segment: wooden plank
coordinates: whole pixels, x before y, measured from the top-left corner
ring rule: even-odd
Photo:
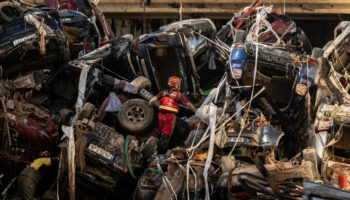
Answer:
[[[110,4],[100,4],[99,6],[102,11],[106,13],[137,13],[149,15],[152,14],[160,14],[162,13],[171,15],[172,14],[178,14],[179,10],[178,8],[166,7],[147,7],[143,8],[139,6],[130,6]],[[311,5],[308,7],[303,8],[298,5],[286,5],[286,14],[298,14],[296,13],[305,14],[350,14],[350,4],[345,4],[347,5],[327,6],[315,5]],[[187,7],[183,7],[182,13],[187,14],[201,14],[199,13],[208,14],[212,14],[217,13],[222,15],[227,14],[233,15],[233,13],[241,11],[241,8],[238,9],[225,7],[221,8],[217,7],[205,8]],[[284,6],[280,4],[274,5],[274,9],[284,10]]]
[[[350,2],[349,0],[284,0],[286,1],[280,0],[266,0],[263,2],[265,5],[276,4],[284,4],[282,3],[291,4],[332,4],[330,5],[339,4],[349,4]],[[237,3],[241,4],[245,4],[249,5],[252,1],[253,0],[199,0],[182,0],[183,5],[184,4],[189,4],[187,3],[194,4],[233,4]],[[100,0],[99,4],[109,3],[120,4],[118,3],[135,4],[142,4],[142,0]],[[180,3],[180,0],[151,0],[151,5],[158,4],[169,4]],[[26,2],[30,3],[39,4],[44,4],[46,0],[27,0]]]
[[[291,4],[289,3],[296,4],[340,4],[349,3],[349,0],[284,0],[286,1],[280,0],[267,0],[262,2],[266,5],[275,4],[280,4],[285,2],[287,4]],[[241,3],[249,5],[253,1],[249,0],[199,0],[182,0],[182,3],[185,4],[189,3],[194,4],[224,4]],[[100,3],[127,3],[131,4],[136,3],[142,3],[142,0],[100,0]],[[180,3],[180,0],[151,0],[151,5],[154,4],[167,4]]]
[[[178,16],[179,10],[177,7],[180,0],[151,0],[151,5],[143,8],[141,4],[142,0],[100,0],[98,5],[103,12],[108,15],[126,15],[139,17],[141,13],[144,18],[153,18],[153,16],[164,15],[164,17]],[[284,4],[282,0],[266,0],[265,5],[273,4],[273,9],[286,10],[286,14],[302,14],[300,15],[313,14],[317,15],[324,14],[350,14],[350,0],[285,0],[286,4]],[[216,15],[222,18],[230,17],[235,13],[240,11],[253,0],[181,0],[184,2],[182,11],[183,15],[197,14],[212,15]],[[44,4],[44,0],[28,0],[28,2],[36,4]],[[174,5],[174,3],[178,4]]]

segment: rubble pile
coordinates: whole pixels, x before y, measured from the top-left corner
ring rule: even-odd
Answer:
[[[289,17],[257,0],[245,8],[218,30],[209,18],[183,20],[160,27],[158,31],[135,38],[131,35],[115,37],[101,12],[95,3],[85,0],[48,1],[46,6],[31,5],[21,1],[0,1],[0,101],[0,188],[4,199],[236,199],[350,199],[349,175],[350,169],[348,137],[350,113],[349,77],[350,61],[350,22],[342,21],[334,31],[334,39],[321,48],[313,48],[306,34]]]

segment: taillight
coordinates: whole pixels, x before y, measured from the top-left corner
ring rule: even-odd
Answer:
[[[91,51],[90,44],[85,42],[83,45],[83,49],[85,54],[90,52]]]
[[[341,77],[340,80],[343,85],[346,85],[347,83],[347,79],[343,77]]]
[[[268,121],[262,120],[255,120],[254,122],[255,126],[259,127],[263,127],[268,126],[270,125]]]
[[[317,61],[310,61],[310,65],[317,65],[318,64]]]
[[[295,91],[297,95],[302,96],[302,97],[306,95],[307,91],[308,90],[306,85],[302,83],[298,83],[296,86],[296,87]]]
[[[241,68],[235,67],[233,67],[232,70],[232,77],[233,79],[240,80],[242,77],[243,72]]]
[[[252,198],[252,195],[249,194],[245,192],[235,192],[234,195],[235,198],[238,199],[247,200]]]
[[[106,37],[104,41],[100,41],[100,47],[104,46],[105,44],[109,43],[110,39],[109,41],[109,38]]]
[[[329,118],[323,118],[319,120],[317,124],[317,126],[315,132],[317,133],[331,129],[329,128],[332,127],[333,123],[331,119]]]

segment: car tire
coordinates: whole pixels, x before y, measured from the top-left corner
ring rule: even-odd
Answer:
[[[121,128],[122,128],[129,133],[132,134],[136,135],[141,134],[147,131],[152,126],[154,118],[154,113],[153,108],[150,107],[145,100],[141,99],[131,99],[124,103],[118,113],[118,120],[120,124]]]
[[[95,110],[95,106],[92,104],[88,102],[86,103],[85,103],[80,112],[78,118],[78,120],[81,120],[87,118],[85,119],[90,119],[90,118]]]
[[[2,1],[4,2],[0,2],[0,17],[2,21],[6,22],[10,22],[20,18],[23,17],[23,11],[12,3],[13,2],[6,1]]]
[[[237,30],[235,36],[234,42],[235,44],[239,43],[241,44],[245,42],[246,36],[247,35],[246,31],[242,30]]]
[[[145,77],[141,76],[140,76],[136,78],[130,83],[132,84],[138,88],[138,90],[145,89],[149,89],[151,88],[151,84],[150,80]]]
[[[316,59],[323,56],[324,51],[322,50],[324,49],[319,48],[315,47],[317,48],[313,48],[312,52],[311,57]]]

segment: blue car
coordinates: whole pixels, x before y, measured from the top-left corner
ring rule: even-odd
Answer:
[[[284,130],[295,131],[300,127],[307,118],[308,110],[307,105],[311,106],[316,90],[316,86],[318,82],[320,69],[317,58],[322,54],[322,50],[318,48],[314,48],[311,56],[292,54],[286,51],[270,46],[246,42],[237,43],[230,56],[229,68],[227,66],[227,72],[228,76],[227,81],[231,89],[231,95],[239,94],[239,99],[249,101],[251,97],[252,87],[255,82],[254,92],[259,91],[259,88],[265,87],[265,91],[256,99],[255,103],[258,101],[262,110],[273,122],[280,123],[287,129]]]

